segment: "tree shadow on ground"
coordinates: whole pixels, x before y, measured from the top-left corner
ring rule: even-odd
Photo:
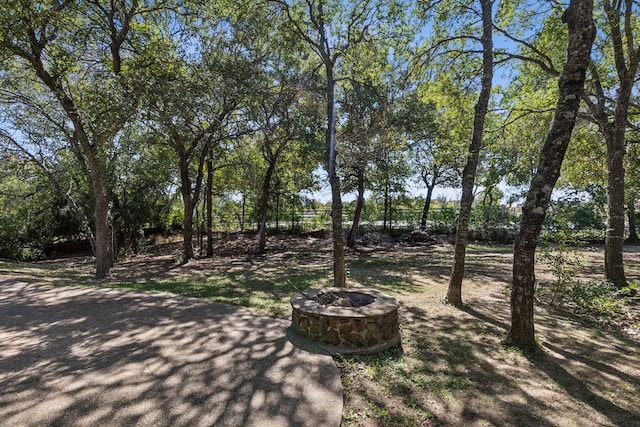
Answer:
[[[527,355],[529,376],[539,383],[538,393],[551,397],[559,391],[566,393],[571,399],[556,397],[557,401],[550,398],[549,405],[558,408],[562,408],[575,414],[580,408],[589,407],[596,413],[600,420],[593,418],[591,422],[604,425],[640,425],[640,412],[637,407],[631,403],[640,391],[640,372],[637,363],[640,347],[637,343],[612,331],[602,334],[598,331],[590,330],[587,325],[578,320],[559,316],[542,308],[536,308],[536,335],[542,339],[541,350],[533,355]],[[477,300],[473,301],[473,305],[465,307],[464,312],[476,319],[476,323],[490,325],[504,337],[510,324],[510,317],[506,303],[497,303],[495,293],[489,300],[493,302],[490,306]],[[556,425],[556,420],[545,420],[551,425]],[[620,371],[619,366],[626,367],[626,371]],[[464,328],[463,324],[456,328]]]
[[[337,425],[342,404],[342,395],[339,377],[331,358],[301,351],[290,343],[285,332],[287,322],[257,316],[248,311],[210,302],[164,295],[107,289],[56,287],[18,284],[9,280],[0,282],[0,425],[215,425],[242,426],[265,425],[300,426]]]

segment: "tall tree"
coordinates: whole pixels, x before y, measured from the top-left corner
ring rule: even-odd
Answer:
[[[244,16],[241,9],[221,10],[215,4],[209,8],[193,11],[182,16],[170,15],[157,24],[161,29],[163,47],[159,55],[162,65],[156,67],[147,87],[145,110],[149,129],[168,144],[177,155],[180,190],[184,208],[183,231],[183,247],[185,260],[194,258],[194,215],[204,192],[206,160],[210,158],[215,145],[242,131],[233,126],[237,123],[235,116],[255,81],[255,68],[261,66],[262,58],[261,40],[256,40],[255,32],[247,30],[247,21],[264,26],[264,16]],[[207,24],[196,25],[194,16],[205,19]]]
[[[513,278],[511,297],[511,328],[506,339],[506,344],[529,350],[536,348],[533,310],[535,278],[535,251],[543,221],[551,198],[551,194],[559,176],[562,163],[578,114],[583,93],[586,74],[596,30],[593,21],[593,0],[572,0],[561,18],[568,25],[568,37],[566,63],[558,80],[558,98],[551,127],[541,152],[538,167],[531,183],[523,209],[519,230],[514,247]]]
[[[40,97],[50,99],[65,117],[59,132],[67,142],[87,179],[93,200],[95,237],[96,277],[101,278],[109,274],[112,263],[111,228],[109,213],[112,200],[110,165],[111,156],[116,155],[115,148],[118,133],[137,107],[137,87],[139,56],[144,55],[147,35],[141,32],[134,39],[134,22],[140,22],[149,10],[141,2],[125,0],[106,2],[93,0],[79,3],[66,1],[42,2],[31,1],[3,3],[0,7],[0,52],[16,60],[5,62],[8,74],[29,70],[29,74],[23,73],[21,83],[28,88],[38,87]]]
[[[392,0],[373,2],[369,0],[360,0],[353,2],[345,2],[334,0],[313,0],[299,1],[272,0],[268,2],[279,8],[285,15],[294,34],[306,42],[315,54],[324,70],[325,83],[323,91],[326,103],[326,129],[327,167],[332,197],[332,224],[334,287],[344,287],[346,280],[345,253],[345,245],[342,222],[343,211],[340,179],[337,173],[335,136],[336,122],[336,87],[340,77],[339,59],[348,55],[354,49],[364,44],[374,44],[400,33],[407,28],[401,25],[393,26],[393,22],[402,14],[402,9]]]
[[[492,0],[480,0],[480,10],[482,34],[479,38],[482,48],[482,73],[480,91],[478,95],[478,100],[474,108],[474,116],[473,129],[466,162],[462,175],[462,192],[456,232],[456,240],[454,248],[454,263],[451,274],[446,299],[448,303],[457,306],[462,306],[462,281],[464,273],[465,258],[471,209],[474,197],[473,191],[483,136],[485,119],[491,94],[493,75],[493,37]]]
[[[627,283],[624,272],[623,253],[625,205],[624,192],[625,172],[624,168],[625,148],[625,134],[628,127],[629,103],[637,73],[639,57],[637,50],[637,4],[632,1],[616,1],[604,0],[596,4],[602,8],[597,14],[596,24],[599,29],[594,47],[595,56],[599,59],[590,64],[588,84],[583,98],[588,110],[582,113],[583,117],[596,125],[604,140],[607,150],[606,156],[607,220],[607,227],[605,243],[605,277],[618,286],[623,286]],[[547,21],[548,28],[538,36],[534,42],[528,42],[512,35],[499,27],[499,32],[523,48],[519,54],[509,54],[503,51],[499,53],[501,60],[516,58],[536,64],[548,76],[556,77],[560,74],[554,63],[559,61],[556,48],[563,37],[557,37],[558,25],[554,23],[555,17],[553,13]]]
[[[194,225],[194,212],[199,202],[202,193],[206,159],[219,132],[235,107],[235,102],[207,83],[216,80],[205,77],[196,67],[192,68],[184,64],[173,64],[163,72],[158,74],[152,85],[149,101],[149,117],[148,126],[157,136],[165,140],[176,153],[180,180],[180,190],[184,208],[183,231],[183,250],[185,259],[195,258],[193,243]],[[221,93],[221,101],[211,95]]]
[[[282,155],[284,151],[292,149],[291,145],[297,140],[304,137],[305,130],[299,117],[300,110],[296,105],[298,95],[297,78],[288,81],[284,75],[279,77],[275,86],[267,89],[263,92],[257,108],[256,122],[260,128],[260,132],[258,136],[261,154],[266,162],[266,169],[263,176],[260,193],[258,235],[258,253],[264,253],[266,244],[266,230],[272,186],[278,162],[282,160]]]
[[[617,81],[613,105],[610,105],[611,89],[607,90],[607,83],[601,66],[595,63],[590,67],[591,83],[588,92],[584,98],[593,119],[603,134],[607,149],[607,228],[605,242],[605,277],[618,287],[626,286],[623,257],[625,213],[625,171],[624,167],[625,155],[625,135],[627,131],[630,100],[636,78],[640,56],[637,46],[637,23],[638,17],[637,4],[631,0],[617,1],[603,0],[604,20],[601,27],[607,36],[608,46],[603,46],[612,53]],[[606,52],[600,52],[601,56],[606,56]]]
[[[460,170],[460,161],[458,141],[450,132],[452,123],[446,112],[438,109],[438,103],[430,99],[419,91],[418,88],[407,93],[400,101],[399,125],[401,130],[408,142],[408,146],[412,154],[411,161],[418,180],[427,190],[421,213],[420,228],[424,231],[427,227],[427,221],[435,188],[440,185],[453,186],[459,178]],[[434,119],[437,111],[438,120]]]
[[[344,123],[340,130],[340,150],[343,155],[340,164],[340,169],[344,178],[344,188],[348,191],[356,190],[356,205],[351,227],[347,239],[347,246],[354,248],[365,200],[365,190],[369,183],[372,165],[379,156],[380,146],[384,143],[383,134],[388,129],[389,123],[388,117],[390,113],[388,98],[385,87],[377,85],[372,81],[362,82],[353,80],[345,84],[343,101],[340,105]]]

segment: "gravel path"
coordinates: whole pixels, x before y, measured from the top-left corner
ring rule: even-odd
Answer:
[[[338,371],[331,357],[306,351],[292,344],[297,338],[286,330],[289,322],[256,315],[249,311],[218,303],[161,294],[97,288],[80,288],[22,284],[0,276],[0,426],[56,425],[93,426],[113,425],[168,426],[339,426],[342,409],[342,388]]]

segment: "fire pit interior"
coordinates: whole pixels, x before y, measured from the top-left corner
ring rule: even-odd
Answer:
[[[368,354],[378,352],[396,345],[400,340],[397,311],[399,304],[394,298],[373,290],[330,288],[323,290],[310,290],[291,299],[292,309],[292,327],[299,334],[324,345],[325,349],[331,353],[350,354]]]
[[[359,292],[339,291],[334,292],[330,291],[324,291],[319,293],[312,299],[320,305],[325,306],[357,307],[368,305],[374,302],[375,298],[371,295]]]

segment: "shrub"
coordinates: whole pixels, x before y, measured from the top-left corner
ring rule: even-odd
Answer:
[[[570,292],[571,299],[578,307],[605,317],[616,317],[624,314],[624,299],[622,298],[627,288],[621,289],[616,288],[613,284],[605,281],[590,281],[586,282],[579,282],[575,283]]]

